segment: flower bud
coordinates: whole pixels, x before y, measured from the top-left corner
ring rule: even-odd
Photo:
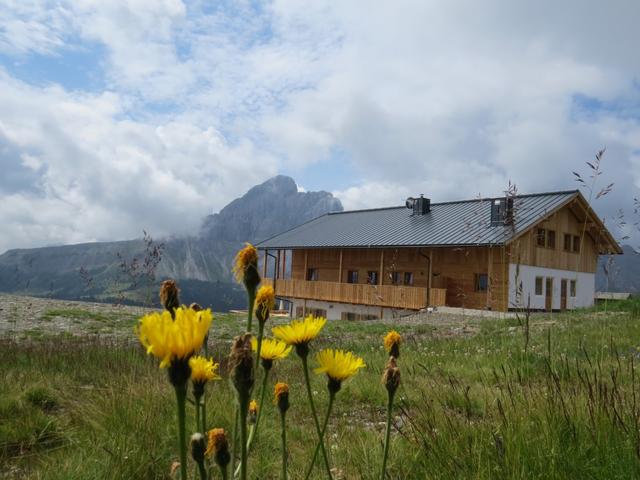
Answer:
[[[199,463],[203,462],[204,460],[206,448],[205,438],[203,434],[199,433],[194,433],[191,437],[190,445],[191,453],[193,460]]]
[[[382,382],[385,386],[390,395],[393,395],[397,389],[400,383],[400,370],[397,364],[395,357],[391,356],[383,373]]]
[[[278,382],[275,386],[275,393],[274,391],[275,402],[283,416],[289,408],[289,387],[286,383]]]
[[[213,457],[215,462],[223,469],[229,464],[231,457],[229,451],[228,443],[224,429],[220,428],[214,428],[208,432],[208,439],[207,448],[205,453],[208,458]]]
[[[179,295],[179,290],[175,281],[170,279],[162,282],[159,295],[161,303],[166,310],[170,312],[173,318],[175,309],[180,308]]]
[[[399,358],[400,354],[400,345],[402,341],[402,338],[399,333],[394,330],[388,332],[384,339],[384,344],[385,348],[389,353],[392,357]]]
[[[229,366],[231,373],[231,377],[233,384],[241,398],[248,398],[254,383],[254,366],[252,354],[251,341],[252,334],[246,333],[236,337],[235,336],[229,360]]]
[[[253,425],[257,423],[258,407],[256,400],[252,400],[249,405],[248,414],[248,422]]]

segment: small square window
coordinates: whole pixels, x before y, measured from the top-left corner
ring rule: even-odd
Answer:
[[[571,280],[570,283],[570,296],[572,297],[576,297],[577,280]]]
[[[358,282],[358,271],[356,270],[349,270],[347,273],[347,283],[357,284]]]
[[[542,295],[544,294],[543,289],[543,277],[536,277],[535,280],[535,294],[538,295]]]
[[[486,292],[488,289],[488,275],[483,273],[479,274],[475,274],[475,291],[478,292]]]
[[[547,248],[554,249],[555,249],[556,243],[556,238],[555,233],[557,233],[553,230],[548,230],[547,233]]]
[[[413,277],[413,272],[405,272],[404,275],[404,284],[407,285],[413,285],[414,278]]]
[[[368,271],[367,276],[367,283],[373,285],[377,285],[378,283],[378,272],[376,271]]]
[[[307,271],[307,281],[317,281],[318,279],[318,269],[314,268],[309,268]]]
[[[580,251],[580,236],[573,236],[573,252],[579,253]]]
[[[536,242],[537,246],[544,247],[546,246],[546,233],[545,229],[541,228],[538,228],[536,234]]]

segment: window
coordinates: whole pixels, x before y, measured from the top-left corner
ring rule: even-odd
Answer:
[[[535,294],[538,295],[542,295],[544,294],[543,289],[543,277],[536,277],[535,280]]]
[[[298,306],[297,308],[296,306],[296,317],[298,318],[302,318],[304,315],[304,310],[302,306]]]
[[[347,283],[352,283],[357,284],[358,282],[358,271],[350,270],[347,273]]]
[[[577,281],[575,280],[571,280],[570,283],[570,296],[572,297],[576,297],[576,293]]]
[[[367,283],[373,285],[377,285],[378,283],[378,272],[376,271],[368,271],[367,276]]]
[[[309,268],[307,271],[307,278],[306,276],[307,281],[317,281],[318,279],[318,269],[314,268]]]
[[[326,318],[328,312],[324,309],[312,308],[308,308],[306,314],[308,315],[312,315],[316,317],[322,317]]]
[[[404,275],[404,284],[407,285],[413,285],[413,273],[411,272],[405,272]]]
[[[546,243],[546,233],[545,229],[541,228],[537,228],[536,238],[536,242],[537,246],[544,247],[545,247]]]
[[[342,312],[341,317],[342,320],[353,321],[357,320],[356,319],[356,314],[352,312]]]
[[[564,236],[564,243],[563,247],[565,251],[572,251],[572,235],[570,234],[565,233]]]
[[[546,246],[551,249],[555,249],[556,243],[556,235],[555,237],[556,232],[553,230],[548,230],[547,233],[547,242]]]
[[[486,292],[488,289],[488,275],[484,273],[480,273],[482,274],[475,274],[475,291],[478,292]]]
[[[580,236],[573,236],[573,252],[579,253],[580,251]]]
[[[394,285],[399,285],[403,282],[401,280],[401,276],[400,272],[394,271],[391,274],[391,283]]]

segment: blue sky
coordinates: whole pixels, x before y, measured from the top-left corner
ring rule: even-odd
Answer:
[[[292,176],[303,190],[330,190],[348,209],[401,204],[405,197],[422,192],[436,201],[500,194],[511,179],[522,193],[575,188],[572,170],[588,174],[585,162],[606,145],[601,184],[616,183],[613,192],[593,205],[602,216],[613,218],[620,208],[632,217],[632,200],[640,184],[640,60],[634,46],[640,44],[640,3],[631,0],[543,2],[476,1],[401,1],[390,3],[276,0],[269,2],[246,1],[118,0],[5,0],[0,6],[0,161],[4,174],[0,181],[0,252],[10,248],[138,237],[143,227],[156,236],[196,232],[203,216],[219,209],[253,185],[280,173]]]

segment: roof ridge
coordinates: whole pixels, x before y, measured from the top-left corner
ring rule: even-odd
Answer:
[[[503,194],[502,196],[488,197],[482,197],[471,199],[456,200],[439,202],[432,202],[430,206],[477,202],[490,201],[505,198]],[[376,211],[398,209],[403,209],[407,207],[400,205],[402,206],[394,206],[347,210],[339,212],[330,212],[324,215],[338,215],[343,214]],[[513,196],[517,198],[558,195],[563,194],[574,194],[580,191],[577,189],[572,190],[565,190],[534,193],[524,194],[520,194]]]

